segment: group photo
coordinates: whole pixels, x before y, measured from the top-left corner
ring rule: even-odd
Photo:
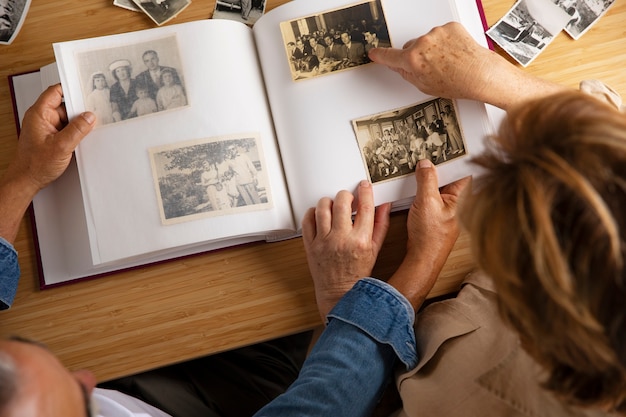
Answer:
[[[179,56],[177,40],[174,35],[166,38],[115,48],[85,52],[78,55],[78,59],[85,109],[96,114],[98,125],[104,125],[144,116],[163,111],[187,106],[188,102],[183,79],[181,60]]]

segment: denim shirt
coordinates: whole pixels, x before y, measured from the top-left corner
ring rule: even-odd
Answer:
[[[8,309],[11,305],[14,299],[17,290],[18,282],[20,275],[20,270],[17,258],[17,253],[13,246],[7,241],[4,238],[0,237],[0,310]]]
[[[255,416],[259,417],[318,416],[367,416],[371,414],[390,378],[398,360],[409,370],[417,364],[416,344],[413,327],[415,314],[409,302],[394,288],[384,282],[371,278],[363,278],[342,298],[328,316],[328,324],[304,364],[299,376],[286,392],[261,409]]]

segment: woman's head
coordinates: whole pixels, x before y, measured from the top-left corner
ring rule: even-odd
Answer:
[[[474,181],[460,209],[461,220],[472,236],[472,248],[479,265],[494,281],[499,294],[500,310],[505,320],[517,330],[527,351],[550,372],[545,386],[560,396],[578,404],[615,407],[626,412],[626,278],[625,274],[626,202],[626,117],[605,103],[579,92],[573,91],[526,103],[510,112],[498,133],[490,142],[485,153],[475,158],[474,162],[484,170]]]

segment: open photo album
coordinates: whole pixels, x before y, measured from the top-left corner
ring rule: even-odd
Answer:
[[[373,183],[376,205],[391,201],[395,210],[407,208],[416,192],[413,174],[418,160],[428,158],[436,164],[441,186],[473,173],[470,158],[481,151],[484,137],[494,132],[497,112],[483,103],[426,96],[389,69],[371,62],[366,55],[373,46],[401,48],[407,41],[451,20],[460,21],[481,45],[487,46],[480,3],[450,0],[433,2],[318,0],[314,2],[293,1],[272,10],[257,21],[253,28],[229,20],[203,20],[122,34],[53,44],[56,62],[35,73],[13,76],[11,80],[18,120],[45,87],[61,80],[69,118],[88,110],[97,113],[98,124],[77,149],[75,161],[60,179],[33,200],[36,238],[40,259],[42,288],[103,275],[118,270],[254,241],[273,241],[299,236],[302,216],[324,196],[332,197],[342,188],[353,192],[363,178]]]

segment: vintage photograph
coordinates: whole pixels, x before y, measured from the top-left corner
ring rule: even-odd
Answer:
[[[565,10],[570,17],[570,19],[564,30],[575,40],[580,38],[586,31],[590,29],[597,20],[602,17],[615,0],[551,0],[556,4]]]
[[[136,5],[158,25],[164,24],[175,17],[191,3],[191,0],[133,0]]]
[[[205,217],[233,214],[245,211],[268,209],[272,206],[272,202],[265,169],[265,163],[260,144],[259,134],[245,134],[234,136],[211,138],[169,146],[153,148],[149,150],[153,173],[163,224],[173,224]]]
[[[31,0],[0,0],[0,45],[5,44],[11,44],[19,32],[28,12],[30,6]]]
[[[266,0],[217,0],[212,17],[214,19],[222,19],[233,20],[241,22],[251,26],[264,14],[265,10]]]
[[[327,11],[319,14],[303,17],[290,21],[282,22],[280,27],[285,47],[287,62],[291,70],[293,80],[302,80],[334,72],[353,68],[370,62],[367,53],[372,47],[392,47],[385,18],[380,0],[365,1],[342,9]]]
[[[133,11],[140,12],[142,11],[134,2],[133,0],[114,0],[113,4],[118,7]]]
[[[436,165],[467,155],[465,141],[459,122],[457,109],[454,100],[437,98],[425,102],[365,117],[352,122],[367,174],[371,183],[387,180],[413,174],[418,160],[429,159]]]
[[[94,112],[97,116],[97,125],[100,126],[141,117],[159,112],[183,107],[188,105],[181,62],[176,35],[151,41],[111,48],[78,53],[77,57],[85,106],[85,110]]]
[[[563,9],[551,1],[543,0],[519,0],[505,16],[487,31],[488,36],[524,67],[530,64],[552,41],[557,34],[564,29],[571,18]]]

